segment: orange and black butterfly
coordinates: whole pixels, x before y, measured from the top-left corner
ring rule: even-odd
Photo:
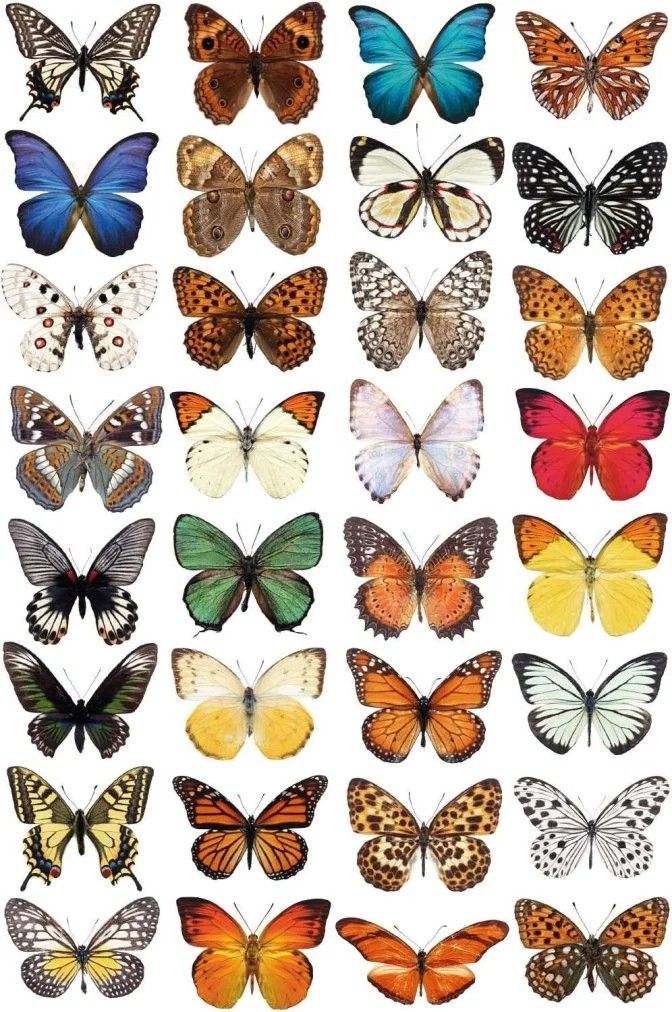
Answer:
[[[535,900],[521,899],[516,903],[515,912],[522,944],[527,948],[541,950],[529,960],[526,970],[528,983],[535,993],[552,1001],[560,1001],[573,992],[584,974],[590,990],[594,991],[598,977],[611,994],[625,1002],[634,1001],[649,993],[655,984],[658,972],[654,960],[643,950],[658,947],[664,939],[669,911],[667,899],[655,897],[636,904],[620,913],[596,936],[587,937],[571,919],[553,907]]]
[[[246,815],[221,793],[201,781],[185,776],[174,777],[173,786],[184,805],[189,822],[196,829],[205,830],[192,844],[192,859],[197,868],[208,877],[215,879],[229,878],[245,856],[249,870],[254,854],[264,872],[273,881],[295,876],[306,864],[309,849],[304,839],[293,830],[310,826],[318,803],[327,787],[327,778],[319,775],[304,779],[284,790],[256,816]]]
[[[366,627],[385,638],[396,637],[409,626],[415,612],[421,622],[424,613],[430,627],[439,637],[452,639],[472,629],[482,607],[482,594],[472,580],[483,576],[489,567],[497,534],[497,523],[491,518],[481,518],[461,527],[438,546],[425,562],[416,566],[407,553],[395,539],[376,524],[360,517],[351,517],[345,522],[344,533],[351,568],[356,575],[368,578],[355,594],[356,607]]]
[[[419,855],[423,877],[428,853],[432,857],[441,881],[450,891],[464,891],[480,883],[488,872],[491,860],[489,849],[478,837],[493,834],[497,828],[502,798],[501,786],[496,779],[486,779],[469,787],[439,809],[428,824],[420,824],[412,813],[390,793],[368,780],[355,778],[350,781],[347,794],[351,828],[356,833],[374,837],[362,845],[357,856],[358,868],[365,881],[377,888],[386,891],[397,891],[407,882],[414,862]]]
[[[422,695],[405,679],[383,660],[365,650],[351,648],[347,653],[347,662],[354,677],[358,700],[364,705],[376,708],[376,712],[367,717],[362,726],[362,738],[367,749],[378,758],[386,762],[400,762],[406,759],[419,737],[422,748],[430,740],[440,758],[447,762],[462,762],[481,748],[485,735],[485,726],[482,720],[469,711],[485,706],[489,700],[492,683],[501,665],[502,655],[496,651],[486,651],[466,661],[440,682],[429,695]]]
[[[479,961],[488,950],[507,936],[509,929],[506,923],[496,920],[480,921],[443,938],[430,948],[417,951],[401,938],[377,924],[358,918],[342,918],[336,924],[336,929],[341,937],[355,947],[365,960],[376,964],[367,976],[368,981],[387,998],[402,1004],[413,1004],[418,993],[425,995],[430,1005],[443,1004],[459,996],[476,981],[475,975],[466,964]]]

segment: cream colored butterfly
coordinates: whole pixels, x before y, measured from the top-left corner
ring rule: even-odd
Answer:
[[[213,657],[197,650],[182,648],[173,650],[171,658],[177,693],[182,699],[200,701],[186,722],[187,733],[198,750],[207,756],[219,759],[231,759],[237,755],[248,736],[253,736],[258,749],[269,759],[282,759],[296,754],[305,746],[314,728],[313,718],[297,697],[302,696],[317,698],[321,695],[326,664],[326,652],[320,648],[311,648],[292,653],[274,664],[259,676],[252,686],[246,686],[236,673]]]

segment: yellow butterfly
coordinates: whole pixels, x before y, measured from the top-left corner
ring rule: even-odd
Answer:
[[[610,537],[595,556],[585,555],[575,542],[552,524],[537,517],[525,515],[516,516],[513,520],[519,555],[526,568],[543,574],[531,583],[527,597],[529,608],[536,622],[546,631],[562,636],[570,635],[578,626],[587,594],[590,608],[590,619],[594,622],[596,611],[608,635],[617,636],[634,631],[646,620],[652,604],[652,592],[649,585],[637,572],[654,568],[660,560],[663,550],[667,516],[658,513],[644,515],[631,521]]]
[[[177,694],[183,699],[200,701],[186,722],[186,730],[195,747],[205,755],[213,758],[230,759],[237,755],[248,736],[253,736],[257,746],[268,759],[282,759],[294,755],[304,747],[314,729],[313,718],[296,697],[301,695],[316,698],[321,694],[326,663],[326,652],[321,648],[312,648],[293,653],[274,664],[258,677],[253,686],[246,686],[235,672],[211,656],[193,649],[175,649],[172,653],[172,665]]]

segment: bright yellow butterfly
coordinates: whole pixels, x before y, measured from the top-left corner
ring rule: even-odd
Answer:
[[[246,686],[235,672],[211,656],[193,649],[175,649],[172,654],[172,664],[177,694],[183,699],[200,701],[186,722],[186,730],[196,748],[207,756],[220,759],[230,759],[236,756],[248,736],[253,736],[257,746],[268,759],[281,759],[294,755],[302,749],[312,733],[314,726],[312,717],[296,697],[301,695],[316,698],[321,694],[327,655],[323,649],[313,648],[292,653],[274,664],[258,677],[253,686]]]
[[[578,627],[587,594],[592,622],[596,611],[608,635],[617,636],[634,631],[646,620],[652,604],[652,592],[649,585],[637,572],[654,568],[662,556],[667,518],[664,514],[647,514],[629,522],[610,538],[595,556],[586,556],[573,540],[549,522],[533,516],[523,515],[514,517],[513,521],[520,559],[527,569],[544,574],[532,581],[527,596],[529,608],[536,622],[546,631],[563,636],[569,635]]]

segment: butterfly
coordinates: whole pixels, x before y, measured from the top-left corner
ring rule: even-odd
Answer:
[[[310,584],[294,570],[312,569],[319,563],[322,552],[323,530],[318,513],[307,513],[296,517],[281,526],[265,538],[253,554],[244,554],[235,542],[215,526],[191,514],[180,514],[174,525],[174,549],[178,563],[188,570],[202,570],[186,584],[183,600],[191,617],[200,628],[220,631],[239,606],[244,613],[253,594],[260,609],[277,631],[293,629],[302,623],[313,604],[314,596]]]
[[[362,518],[351,517],[345,521],[344,532],[350,565],[355,575],[367,578],[367,582],[360,586],[355,595],[356,608],[365,625],[385,638],[396,637],[409,626],[415,612],[420,622],[424,613],[430,628],[441,638],[453,638],[473,628],[482,607],[482,594],[472,580],[484,576],[489,566],[497,534],[497,524],[492,518],[480,518],[461,527],[439,545],[424,563],[416,566],[407,553],[395,539],[380,527]]]
[[[641,704],[655,701],[667,663],[666,653],[647,653],[626,662],[606,677],[596,689],[584,689],[574,677],[554,663],[536,655],[520,653],[514,655],[512,661],[525,700],[534,706],[528,716],[529,726],[537,739],[555,753],[566,754],[587,729],[587,745],[591,746],[592,730],[594,725],[600,739],[613,755],[620,755],[629,751],[642,741],[651,727],[651,715]]]
[[[247,737],[252,736],[261,753],[268,759],[282,759],[298,754],[313,733],[314,722],[299,697],[317,698],[321,695],[326,664],[326,652],[320,648],[310,648],[292,653],[273,664],[259,676],[252,685],[246,686],[232,669],[207,654],[191,649],[174,649],[170,655],[177,694],[181,699],[199,701],[187,721],[186,729],[191,741],[202,754],[216,759],[232,759],[239,753]]]
[[[191,4],[185,16],[189,29],[189,52],[192,59],[210,64],[197,76],[194,92],[197,105],[207,118],[216,124],[231,124],[246,104],[252,92],[261,96],[280,122],[296,124],[310,112],[317,101],[319,86],[315,74],[304,62],[320,58],[323,48],[322,29],[325,13],[320,3],[306,3],[288,14],[269,32],[258,47],[252,48],[232,23],[210,8],[201,4]]]
[[[525,266],[517,266],[512,273],[519,300],[522,319],[536,324],[526,335],[525,348],[534,369],[546,378],[557,380],[566,377],[576,365],[585,346],[590,363],[595,352],[598,359],[612,377],[621,380],[633,377],[644,369],[652,349],[652,337],[647,325],[658,318],[661,298],[666,282],[666,270],[659,266],[640,271],[625,279],[602,299],[595,310],[586,311],[568,289],[544,272]]]
[[[67,633],[70,613],[76,602],[81,618],[85,616],[87,600],[91,607],[99,636],[110,646],[129,640],[136,627],[139,608],[124,587],[135,582],[141,571],[146,553],[154,533],[155,523],[150,519],[138,520],[125,527],[104,546],[95,558],[86,575],[78,574],[63,549],[36,525],[21,519],[11,519],[8,526],[24,574],[31,584],[41,588],[28,604],[26,619],[29,631],[35,640],[48,644],[58,643]]]
[[[653,215],[640,201],[659,197],[662,187],[662,176],[667,160],[667,150],[662,142],[649,143],[632,150],[612,167],[597,186],[592,182],[582,185],[556,157],[538,146],[519,142],[513,148],[513,163],[517,173],[519,195],[534,202],[524,215],[524,229],[528,240],[553,253],[561,253],[580,231],[585,231],[584,246],[589,245],[593,223],[598,235],[613,254],[622,254],[647,243],[653,227]]]
[[[588,867],[592,868],[594,848],[611,874],[621,878],[632,878],[647,870],[653,858],[653,846],[643,832],[653,822],[670,791],[669,782],[662,776],[653,776],[638,781],[623,790],[596,815],[590,819],[560,790],[547,782],[531,777],[524,777],[515,782],[514,792],[533,826],[541,831],[532,844],[531,857],[534,866],[545,875],[554,878],[564,878],[575,870],[584,855],[588,852]]]
[[[173,779],[174,789],[184,805],[189,822],[195,829],[207,830],[196,838],[192,847],[192,860],[200,872],[212,879],[224,879],[230,877],[244,857],[250,870],[254,854],[265,875],[273,880],[283,880],[296,875],[306,864],[308,853],[307,843],[294,829],[310,827],[318,803],[327,788],[327,778],[323,776],[309,777],[285,789],[256,816],[243,814],[234,804],[215,789],[193,778],[182,776]]]
[[[246,307],[230,288],[208,274],[192,268],[178,267],[172,276],[179,308],[183,315],[198,317],[185,332],[185,346],[192,361],[211,369],[219,369],[231,360],[244,337],[248,355],[251,359],[257,346],[267,360],[282,371],[298,367],[311,357],[315,342],[313,330],[304,318],[318,315],[322,309],[327,279],[326,271],[320,267],[313,267],[294,273],[270,289],[256,305],[250,304]]]
[[[435,222],[448,240],[462,242],[480,237],[488,228],[492,217],[489,206],[468,186],[494,184],[501,175],[504,163],[504,146],[499,138],[488,137],[467,146],[448,156],[435,171],[425,167],[419,170],[397,150],[370,137],[357,136],[352,139],[350,150],[350,166],[355,179],[361,186],[374,187],[359,204],[360,220],[370,232],[384,238],[395,238],[402,234],[424,205],[423,228],[427,220],[427,208],[431,209]]]
[[[670,904],[665,899],[655,897],[636,904],[617,915],[597,936],[586,937],[571,919],[553,907],[535,900],[521,899],[516,903],[515,912],[522,944],[527,948],[541,950],[527,963],[526,976],[529,984],[536,994],[553,1001],[560,1001],[573,992],[584,974],[591,992],[595,990],[597,976],[612,995],[624,1002],[635,1001],[651,991],[656,981],[657,969],[654,960],[642,950],[659,946],[664,939]]]
[[[15,158],[15,183],[21,191],[41,191],[18,207],[18,217],[23,238],[27,246],[42,255],[50,255],[62,249],[79,221],[84,225],[96,249],[108,256],[118,256],[133,248],[138,237],[143,217],[141,206],[119,194],[143,192],[147,183],[147,165],[149,157],[158,142],[158,136],[152,133],[140,133],[128,136],[115,144],[102,156],[83,185],[77,183],[65,162],[52,146],[35,134],[13,129],[5,134],[6,140]]]
[[[89,47],[85,44],[78,50],[58,26],[38,10],[20,3],[9,3],[6,10],[15,33],[17,45],[22,56],[35,60],[26,76],[31,103],[20,118],[22,120],[32,108],[43,109],[48,113],[59,106],[63,89],[73,74],[77,73],[80,90],[84,90],[87,71],[91,73],[100,88],[103,107],[113,114],[129,108],[142,120],[132,103],[139,80],[139,74],[128,60],[139,60],[146,54],[160,10],[158,4],[144,4],[129,11],[117,20]]]
[[[178,179],[184,187],[202,192],[185,206],[183,214],[184,233],[190,248],[202,256],[213,256],[226,250],[240,234],[247,220],[253,232],[256,224],[275,246],[291,255],[303,254],[315,243],[320,225],[320,210],[316,203],[302,192],[316,185],[322,177],[323,151],[320,140],[313,134],[298,134],[285,142],[263,161],[249,180],[233,159],[214,143],[195,135],[184,136],[178,147]]]
[[[353,945],[364,959],[376,965],[368,973],[367,980],[385,997],[402,1004],[413,1004],[418,994],[425,996],[431,1005],[442,1004],[456,998],[476,981],[475,975],[465,964],[479,961],[488,950],[507,936],[509,929],[505,922],[494,920],[477,922],[442,938],[429,949],[416,950],[400,937],[377,924],[360,918],[342,918],[336,924],[336,930],[343,939]]]
[[[365,881],[377,888],[389,892],[397,891],[408,881],[414,861],[420,855],[423,877],[428,853],[435,863],[440,880],[451,891],[464,891],[482,882],[489,870],[491,858],[488,846],[477,837],[493,834],[497,828],[502,797],[501,785],[494,779],[486,779],[469,787],[439,809],[428,824],[419,825],[413,814],[392,795],[380,787],[364,779],[354,777],[348,786],[348,802],[351,828],[356,833],[372,836],[360,849],[357,856],[358,868]]]
[[[400,762],[406,759],[418,739],[424,749],[428,737],[440,759],[449,762],[462,762],[479,750],[485,738],[485,724],[470,710],[485,706],[489,700],[493,680],[501,665],[502,655],[496,651],[483,652],[460,665],[427,695],[421,695],[413,686],[382,659],[362,649],[348,649],[346,659],[354,678],[358,700],[363,705],[375,708],[375,712],[367,717],[362,726],[362,739],[367,749],[378,758],[386,762]]]
[[[663,550],[667,516],[659,513],[643,515],[629,522],[609,538],[595,556],[586,554],[572,539],[551,523],[534,516],[520,515],[513,518],[514,529],[520,560],[528,570],[542,573],[531,583],[527,597],[528,605],[535,620],[543,629],[556,635],[567,636],[574,632],[580,621],[587,595],[592,623],[597,612],[604,629],[609,635],[616,636],[632,632],[644,622],[652,606],[652,592],[650,586],[637,572],[654,568],[660,560]]]
[[[144,977],[144,965],[132,952],[144,950],[153,941],[159,918],[159,905],[153,897],[142,897],[123,907],[97,930],[91,939],[82,945],[77,945],[69,933],[43,909],[21,898],[10,898],[5,907],[5,917],[9,936],[18,949],[31,954],[21,965],[22,980],[31,991],[43,997],[58,997],[65,993],[80,972],[82,993],[87,991],[86,976],[90,977],[96,987],[104,996],[112,998],[130,994],[141,984]]]
[[[74,838],[80,855],[85,854],[85,842],[87,837],[96,848],[102,877],[114,885],[124,877],[130,877],[139,890],[140,884],[132,871],[138,851],[138,840],[128,826],[139,822],[143,818],[153,774],[151,767],[141,766],[128,770],[109,785],[85,812],[80,809],[73,811],[58,791],[37,773],[20,766],[12,766],[7,770],[16,816],[24,824],[34,824],[24,840],[23,852],[30,870],[20,888],[23,892],[31,878],[38,878],[47,885],[61,875],[63,856],[69,842]]]
[[[149,489],[153,474],[150,464],[127,448],[157,444],[161,434],[161,414],[164,397],[162,387],[149,387],[126,400],[104,419],[94,432],[80,432],[71,420],[51,401],[36,391],[23,386],[16,386],[11,389],[12,433],[17,442],[38,447],[22,456],[17,464],[16,475],[19,485],[34,502],[48,510],[59,510],[75,487],[83,491],[88,474],[105,507],[109,512],[121,512],[136,504]]]
[[[4,663],[16,695],[24,709],[38,715],[28,724],[28,735],[35,746],[46,756],[53,756],[72,730],[77,750],[82,753],[87,734],[102,758],[111,757],[124,745],[130,733],[128,725],[120,714],[135,712],[142,701],[157,662],[157,648],[155,644],[146,644],[134,650],[112,669],[86,702],[81,698],[75,701],[48,667],[31,651],[14,642],[5,642],[3,649]]]
[[[412,470],[414,462],[433,481],[437,488],[453,501],[460,500],[476,478],[480,465],[479,454],[466,442],[477,438],[483,427],[483,396],[481,383],[475,379],[461,383],[444,399],[426,423],[421,433],[413,433],[402,415],[383,391],[373,383],[358,379],[352,382],[350,400],[350,428],[356,438],[366,444],[355,458],[355,471],[374,501],[381,503],[390,498]]]
[[[597,53],[583,54],[572,39],[545,17],[528,11],[521,11],[516,16],[516,25],[527,45],[530,61],[541,68],[532,76],[532,89],[539,104],[557,118],[563,119],[576,109],[584,94],[588,92],[588,112],[592,111],[594,94],[612,119],[621,120],[643,105],[649,93],[649,80],[636,68],[646,66],[651,62],[657,42],[667,26],[667,16],[656,11],[635,20],[607,41]]]
[[[52,372],[60,369],[70,335],[74,332],[76,346],[82,350],[84,332],[89,337],[97,364],[104,370],[116,370],[126,367],[134,360],[137,352],[137,338],[125,322],[142,316],[152,304],[158,280],[157,272],[149,265],[136,266],[123,271],[79,305],[74,302],[38,272],[18,264],[9,264],[2,272],[2,288],[6,301],[16,315],[24,319],[37,320],[26,333],[21,343],[21,353],[26,364],[38,372]]]
[[[248,423],[241,428],[230,415],[208,398],[192,392],[173,392],[171,396],[179,427],[192,444],[187,454],[186,462],[189,478],[198,490],[207,496],[218,498],[228,492],[244,468],[246,480],[250,467],[268,494],[277,499],[284,498],[297,491],[303,484],[308,468],[308,457],[301,440],[313,435],[324,397],[323,393],[306,391],[287,397],[266,414],[254,428]]]
[[[315,947],[322,942],[331,905],[329,901],[322,899],[310,899],[293,904],[275,916],[263,930],[247,933],[233,917],[213,902],[194,897],[182,897],[176,900],[185,942],[204,949],[192,966],[192,976],[197,993],[203,1001],[217,1008],[231,1008],[240,1000],[249,979],[251,991],[256,981],[263,998],[271,1008],[291,1008],[306,998],[312,982],[313,967],[301,950]]]
[[[633,498],[645,489],[652,471],[652,458],[640,441],[655,438],[662,433],[670,393],[660,390],[651,390],[631,396],[607,414],[601,423],[586,425],[578,414],[561,399],[546,391],[534,389],[520,389],[516,393],[523,431],[529,436],[545,440],[533,453],[531,467],[538,489],[556,499],[572,499],[580,489],[588,472],[592,484],[593,472],[609,498],[618,501]]]
[[[388,124],[396,124],[407,118],[422,90],[426,92],[440,117],[452,123],[461,123],[473,116],[478,108],[483,82],[479,73],[461,64],[481,61],[485,53],[485,32],[495,9],[489,4],[475,4],[457,13],[441,28],[426,56],[420,56],[409,38],[397,22],[383,11],[366,6],[351,7],[349,13],[359,32],[361,59],[368,64],[386,64],[365,77],[364,88],[370,111],[374,117]]]
[[[425,336],[442,367],[454,370],[462,368],[473,359],[484,337],[484,326],[470,311],[482,308],[489,299],[493,262],[487,252],[479,251],[467,255],[450,270],[426,297],[417,298],[411,290],[389,266],[373,254],[358,251],[350,259],[350,273],[353,297],[358,308],[372,313],[361,321],[358,328],[358,337],[369,361],[378,368],[388,371],[399,367],[409,352],[417,334],[420,346]]]

